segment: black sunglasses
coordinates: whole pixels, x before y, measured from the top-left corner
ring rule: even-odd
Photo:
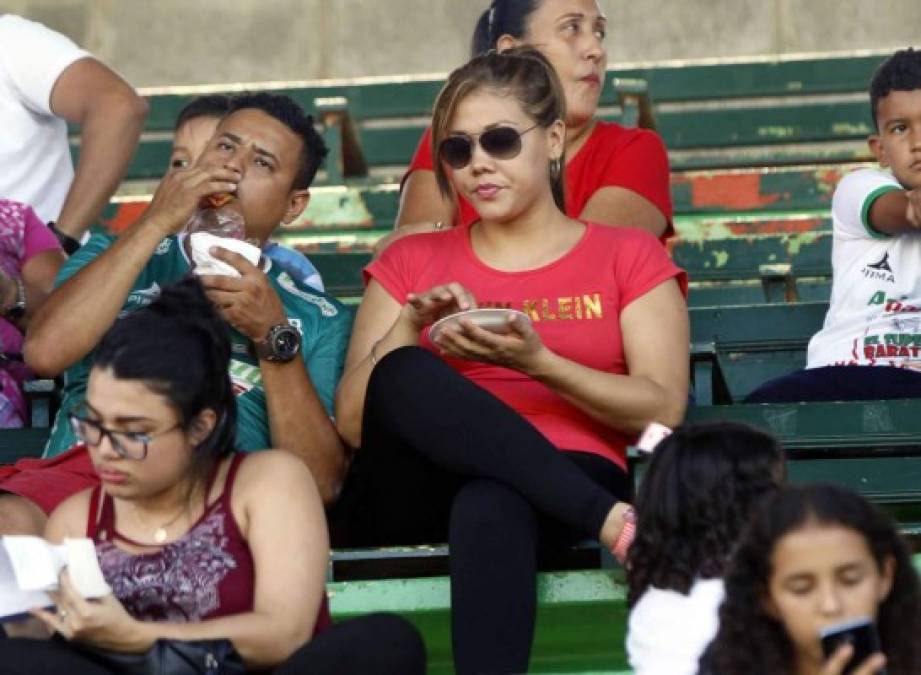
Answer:
[[[536,124],[521,132],[509,126],[500,126],[489,129],[477,135],[456,134],[448,137],[439,143],[439,155],[441,159],[454,169],[461,169],[469,164],[472,158],[474,144],[478,142],[483,151],[492,157],[498,159],[512,159],[520,153],[522,146],[521,137],[540,125]]]

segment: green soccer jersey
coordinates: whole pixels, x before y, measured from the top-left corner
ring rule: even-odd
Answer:
[[[313,384],[327,412],[331,414],[335,387],[341,374],[351,326],[351,312],[339,302],[300,283],[269,261],[266,274],[284,306],[289,321],[302,335],[301,355]],[[238,405],[237,447],[245,452],[272,447],[266,400],[258,360],[251,355],[248,339],[228,325],[232,349],[230,374]],[[149,304],[159,296],[162,287],[179,280],[190,271],[191,265],[179,239],[174,236],[163,240],[135,282],[119,316]],[[67,419],[67,414],[84,401],[87,381],[93,358],[92,352],[65,372],[62,403],[44,453],[46,458],[62,453],[77,442]],[[116,238],[97,234],[75,253],[62,268],[56,280],[58,287],[108,248]]]

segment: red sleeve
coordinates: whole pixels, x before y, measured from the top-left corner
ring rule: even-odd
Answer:
[[[27,207],[24,212],[24,224],[23,255],[22,264],[34,256],[48,250],[62,250],[57,238],[47,225],[40,220],[31,207]]]
[[[400,187],[401,191],[406,180],[413,171],[421,169],[424,170],[434,171],[432,144],[432,134],[431,127],[428,127],[423,134],[418,144],[409,166],[400,181]]]
[[[626,241],[621,242],[617,249],[621,253],[616,262],[615,277],[621,290],[620,299],[620,311],[637,299],[668,279],[675,278],[683,295],[687,298],[688,281],[686,272],[674,264],[657,238],[646,231],[634,228],[618,228],[618,233],[625,237]]]
[[[664,144],[657,133],[647,130],[635,130],[634,138],[624,146],[620,152],[612,156],[605,167],[599,187],[608,186],[618,186],[630,189],[654,204],[663,214],[670,223],[672,218],[672,205],[670,193],[668,157]]]
[[[372,279],[376,281],[401,305],[405,303],[407,294],[414,288],[414,268],[413,261],[416,257],[413,253],[416,249],[414,240],[421,235],[415,235],[398,240],[386,248],[381,255],[366,266],[363,271],[363,277],[366,287]]]

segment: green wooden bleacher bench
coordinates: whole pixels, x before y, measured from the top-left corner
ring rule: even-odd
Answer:
[[[804,302],[710,307],[694,307],[690,308],[692,377],[695,401],[699,405],[739,403],[757,387],[768,381],[806,366],[806,348],[811,337],[822,327],[828,307],[828,302]]]
[[[622,119],[625,104],[629,123],[643,114],[631,111],[630,90],[637,80],[645,81],[653,96],[652,114],[672,156],[672,165],[678,169],[764,166],[866,160],[871,158],[863,140],[872,129],[865,92],[871,75],[884,54],[852,57],[734,60],[718,63],[682,63],[640,68],[609,69],[609,84],[622,80],[626,94],[606,86],[601,102],[602,117]],[[444,80],[440,77],[395,76],[362,78],[347,82],[310,81],[291,85],[257,84],[252,88],[270,88],[290,95],[310,111],[318,114],[317,100],[344,99],[371,174],[398,176],[401,168],[406,165],[427,122],[436,95]],[[145,140],[130,170],[129,178],[157,179],[161,174],[168,155],[168,136],[178,111],[198,93],[220,91],[218,87],[142,90],[152,104],[145,130]]]
[[[587,570],[583,571],[540,574],[538,580],[538,615],[529,673],[603,673],[613,675],[630,673],[624,647],[626,624],[626,592],[621,570]],[[428,652],[428,672],[432,675],[452,673],[450,630],[450,589],[447,577],[335,582],[328,585],[332,613],[337,621],[376,611],[393,611],[409,619],[423,634]]]
[[[821,481],[839,483],[862,494],[890,511],[906,533],[921,534],[921,419],[918,399],[885,401],[693,406],[688,409],[686,422],[693,423],[728,420],[749,424],[775,435],[787,451],[790,480],[802,482]]]

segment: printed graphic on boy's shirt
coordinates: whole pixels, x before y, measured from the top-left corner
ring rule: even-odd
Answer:
[[[861,272],[864,277],[871,280],[883,281],[887,283],[895,283],[896,279],[892,268],[889,262],[889,253],[887,250],[879,261],[865,265]]]

